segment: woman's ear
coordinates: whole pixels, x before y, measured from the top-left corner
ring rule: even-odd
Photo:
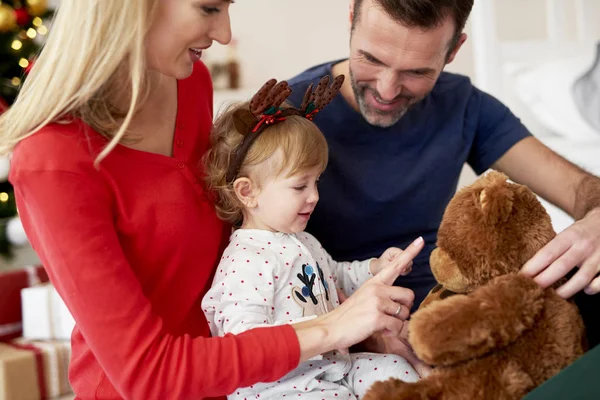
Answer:
[[[236,195],[238,199],[245,207],[249,208],[253,208],[257,206],[256,196],[258,195],[258,187],[254,184],[250,178],[242,177],[235,180],[233,184],[233,188]]]

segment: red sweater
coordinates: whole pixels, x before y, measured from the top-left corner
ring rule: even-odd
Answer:
[[[197,399],[228,394],[238,388],[262,381],[274,381],[297,366],[300,355],[298,340],[291,326],[258,329],[236,336],[209,339],[210,331],[200,307],[201,298],[210,286],[214,270],[227,233],[227,227],[218,220],[201,184],[200,159],[207,148],[212,119],[212,87],[207,69],[199,62],[192,77],[178,83],[178,108],[173,157],[138,151],[120,145],[95,169],[92,163],[106,140],[79,121],[67,125],[51,124],[16,146],[12,161],[10,179],[15,187],[18,207],[26,231],[57,289],[77,322],[72,338],[70,380],[77,396],[82,399]]]

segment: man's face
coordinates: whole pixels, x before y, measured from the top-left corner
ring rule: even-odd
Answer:
[[[397,123],[410,107],[420,101],[431,91],[445,64],[453,59],[455,51],[447,59],[449,48],[455,29],[453,19],[449,16],[441,26],[426,30],[416,27],[409,28],[394,20],[373,0],[365,0],[359,11],[360,17],[354,26],[351,36],[349,64],[351,83],[361,114],[370,124],[381,127],[389,127]]]

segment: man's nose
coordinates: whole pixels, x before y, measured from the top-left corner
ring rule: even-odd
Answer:
[[[384,71],[380,76],[377,82],[377,92],[381,100],[386,102],[390,102],[396,99],[401,92],[402,88],[397,75],[391,71]]]

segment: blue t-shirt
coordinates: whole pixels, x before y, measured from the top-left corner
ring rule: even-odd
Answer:
[[[466,161],[479,174],[486,170],[517,142],[530,135],[528,131],[509,109],[493,97],[475,88],[467,77],[449,73],[442,73],[430,94],[421,102],[415,105],[392,127],[380,128],[371,125],[339,95],[315,117],[314,121],[326,137],[330,151],[330,160],[326,170],[321,177],[319,202],[308,224],[307,231],[313,234],[337,261],[359,260],[380,256],[385,249],[391,246],[405,247],[422,234],[427,246],[415,260],[411,274],[397,280],[397,284],[415,290],[415,308],[435,284],[429,265],[429,255],[435,246],[438,228],[446,206],[456,190],[461,169]],[[289,100],[298,107],[309,84],[318,82],[322,76],[332,74],[331,68],[337,61],[313,67],[288,81],[293,91]]]

